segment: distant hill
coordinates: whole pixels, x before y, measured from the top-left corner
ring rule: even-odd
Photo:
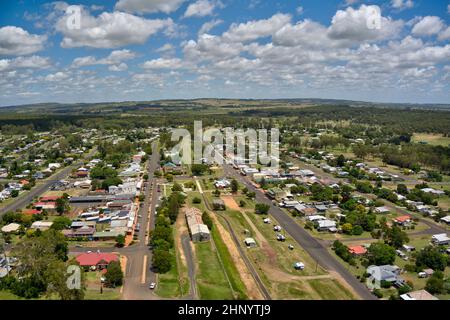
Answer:
[[[442,110],[450,110],[450,104],[418,104],[396,103],[378,103],[348,100],[328,99],[317,99],[315,98],[307,99],[222,99],[200,98],[189,100],[165,100],[143,101],[108,102],[100,103],[76,103],[72,104],[60,103],[45,103],[22,105],[0,107],[0,114],[4,116],[7,114],[37,114],[41,113],[48,114],[87,114],[112,114],[137,111],[158,111],[162,112],[167,111],[180,110],[184,108],[190,109],[209,108],[240,108],[275,107],[279,106],[288,107],[296,107],[318,105],[339,105],[357,107],[366,107],[389,108]]]

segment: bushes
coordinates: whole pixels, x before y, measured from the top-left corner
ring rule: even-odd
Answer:
[[[202,220],[205,225],[210,229],[208,230],[212,230],[213,226],[213,222],[208,212],[204,211],[206,212],[203,212],[202,216]]]
[[[368,260],[369,264],[378,265],[388,265],[392,264],[395,260],[396,255],[395,250],[394,248],[382,242],[379,242],[371,244],[368,250]]]
[[[426,267],[430,268],[434,270],[438,270],[443,271],[447,265],[447,259],[446,255],[441,253],[437,247],[428,246],[417,253],[416,260],[416,265],[417,269],[422,269]]]
[[[266,204],[261,203],[257,203],[256,205],[255,203],[255,213],[260,215],[264,215],[267,214],[270,208],[270,206]]]
[[[107,272],[105,274],[105,284],[109,287],[114,287],[121,286],[123,283],[123,276],[124,278],[123,272],[120,265],[120,262],[116,261],[112,261],[108,266],[107,268]]]
[[[200,198],[196,197],[195,196],[192,200],[192,203],[195,204],[200,204],[202,200]]]
[[[334,240],[333,246],[332,248],[339,257],[345,261],[353,265],[355,262],[353,257],[346,246],[341,242],[337,240],[335,242]]]

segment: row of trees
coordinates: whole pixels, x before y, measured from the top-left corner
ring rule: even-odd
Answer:
[[[150,243],[153,249],[152,265],[156,272],[163,273],[170,271],[175,260],[175,258],[171,250],[174,245],[173,225],[177,218],[181,207],[185,201],[185,197],[178,191],[174,191],[168,198],[163,200],[163,201],[158,209],[158,214],[155,223],[155,229],[151,232]]]

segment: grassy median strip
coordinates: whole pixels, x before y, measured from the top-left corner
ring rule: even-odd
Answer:
[[[219,233],[216,228],[212,228],[212,237],[216,245],[217,250],[229,279],[234,291],[237,295],[236,299],[242,300],[247,299],[246,291],[245,286],[240,277],[237,269],[228,250]]]
[[[233,299],[233,293],[230,287],[226,276],[224,273],[216,252],[211,242],[207,242],[203,243],[196,243],[195,246],[196,255],[198,263],[198,273],[196,278],[200,299],[207,300],[213,300],[217,299],[222,300],[229,300]]]

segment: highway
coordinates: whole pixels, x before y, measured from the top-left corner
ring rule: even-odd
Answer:
[[[306,250],[311,257],[321,266],[327,270],[337,272],[353,289],[360,298],[364,300],[376,300],[376,297],[370,293],[366,286],[357,279],[338,261],[328,252],[327,248],[300,226],[286,213],[278,207],[273,204],[265,195],[262,191],[254,187],[247,179],[242,176],[228,164],[223,165],[225,176],[232,176],[245,185],[246,185],[249,190],[255,192],[257,202],[268,204],[270,207],[269,214],[278,221],[281,227],[283,227],[302,248]]]

